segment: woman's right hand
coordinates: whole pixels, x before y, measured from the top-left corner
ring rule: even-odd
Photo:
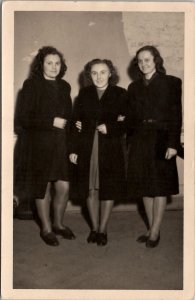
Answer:
[[[55,117],[54,119],[53,126],[60,129],[64,129],[66,125],[67,121],[68,120],[59,117]]]
[[[80,133],[82,129],[82,122],[81,121],[77,121],[75,124],[75,125],[77,128]]]
[[[71,153],[69,156],[69,158],[71,162],[71,163],[76,164],[77,164],[77,161],[78,155],[74,153]]]

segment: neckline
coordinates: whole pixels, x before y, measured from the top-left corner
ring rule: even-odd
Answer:
[[[152,81],[157,77],[160,75],[156,72],[155,72],[150,79],[146,79],[144,75],[143,77],[143,81],[145,86],[149,86]]]
[[[43,80],[48,83],[51,84],[55,85],[56,83],[57,85],[57,80],[56,79],[54,80],[50,80],[43,77]]]

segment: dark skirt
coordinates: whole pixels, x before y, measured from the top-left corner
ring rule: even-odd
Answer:
[[[67,136],[65,132],[61,130],[55,130],[54,138],[54,142],[53,153],[52,159],[49,172],[48,181],[55,181],[60,180],[65,181],[69,181],[69,165],[70,165],[68,156],[67,141]]]
[[[23,135],[19,136],[15,149],[14,166],[14,192],[18,197],[22,198],[26,198],[28,197],[34,199],[38,198],[42,199],[45,195],[47,184],[48,182],[60,180],[65,181],[69,181],[69,164],[67,144],[67,136],[65,131],[59,130],[54,130],[47,141],[45,141],[41,138],[36,136],[36,138],[28,133]],[[37,142],[41,139],[42,144]]]
[[[140,197],[147,196],[151,197],[158,196],[165,196],[174,195],[179,192],[178,185],[178,176],[176,162],[176,156],[169,160],[165,159],[165,155],[167,147],[166,135],[166,131],[160,130],[152,126],[140,126],[136,131],[132,137],[130,141],[129,150],[129,157],[127,175],[127,183],[128,197]]]

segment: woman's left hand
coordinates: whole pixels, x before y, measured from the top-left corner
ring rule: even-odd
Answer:
[[[105,124],[102,124],[97,127],[98,131],[102,133],[103,134],[107,134],[107,129]]]
[[[125,120],[125,116],[121,115],[118,115],[117,121],[119,122],[123,122]]]
[[[172,148],[168,148],[165,155],[165,158],[169,160],[170,159],[176,155],[177,154],[177,150]]]

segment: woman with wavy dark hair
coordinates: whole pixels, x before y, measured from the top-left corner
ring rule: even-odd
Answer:
[[[139,63],[138,65],[139,59],[139,54],[144,51],[149,51],[153,57],[153,60],[155,64],[156,71],[157,73],[166,74],[166,71],[163,65],[164,61],[159,52],[158,49],[153,46],[148,45],[139,49],[136,53],[135,62],[136,67],[137,66],[138,71],[142,77],[144,75],[139,67]]]
[[[111,212],[114,204],[114,200],[120,199],[124,195],[125,173],[123,152],[121,142],[122,128],[121,124],[123,120],[120,115],[124,115],[124,105],[122,97],[125,91],[123,88],[116,86],[118,76],[115,68],[110,60],[102,59],[95,59],[87,63],[84,70],[89,86],[81,89],[73,112],[75,125],[73,129],[72,138],[72,147],[70,157],[71,162],[78,165],[78,189],[80,198],[87,199],[87,205],[92,225],[91,231],[87,239],[88,243],[97,243],[98,247],[107,245],[107,227]]]
[[[46,46],[40,49],[39,50],[31,65],[29,78],[40,77],[44,76],[43,75],[43,68],[44,60],[47,55],[57,55],[59,58],[61,66],[59,72],[59,74],[57,74],[56,79],[60,79],[65,75],[67,68],[65,61],[61,52],[60,52],[55,48],[50,46]]]
[[[58,246],[59,242],[55,234],[60,235],[67,239],[73,239],[75,237],[71,230],[63,224],[63,220],[69,194],[69,166],[68,151],[67,147],[69,131],[69,125],[71,117],[72,103],[70,95],[71,86],[62,78],[67,68],[63,56],[58,50],[49,46],[40,48],[32,64],[29,77],[24,83],[21,92],[20,106],[16,116],[17,122],[22,128],[21,137],[23,140],[21,152],[21,159],[20,174],[21,184],[26,197],[35,199],[36,207],[41,223],[41,236],[45,243],[52,246]],[[54,191],[53,204],[53,225],[50,218],[51,187]]]
[[[181,98],[181,80],[175,76],[166,75],[166,71],[163,65],[163,60],[158,50],[153,46],[146,46],[139,49],[136,54],[136,62],[142,77],[130,84],[128,90],[128,111],[126,123],[129,133],[131,133],[129,149],[129,156],[127,180],[128,196],[133,197],[142,197],[148,219],[149,227],[147,233],[139,237],[137,241],[141,243],[146,243],[146,247],[151,248],[156,247],[160,240],[160,229],[166,205],[167,197],[178,193],[178,177],[176,163],[176,158],[177,152],[180,142],[180,135],[182,119]]]
[[[116,69],[113,64],[111,60],[105,59],[93,59],[93,60],[87,63],[84,68],[86,80],[88,85],[92,85],[93,83],[93,81],[91,75],[91,69],[94,64],[98,64],[102,63],[107,65],[110,71],[110,77],[108,79],[108,83],[113,86],[115,86],[119,81],[119,77]]]

